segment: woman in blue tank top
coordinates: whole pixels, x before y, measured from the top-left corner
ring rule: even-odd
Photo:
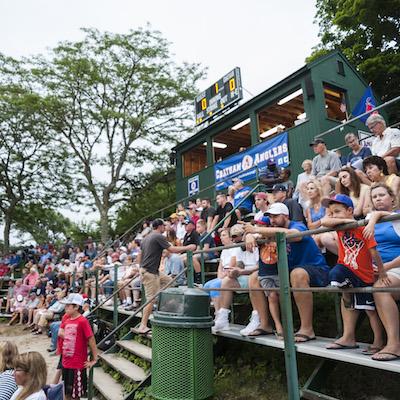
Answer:
[[[375,239],[377,243],[377,248],[381,256],[387,275],[387,282],[383,282],[379,280],[375,283],[374,287],[400,287],[400,220],[376,224],[377,221],[384,216],[400,212],[396,206],[396,197],[390,187],[383,183],[376,183],[371,186],[371,199],[374,210],[370,215],[370,220],[364,231],[364,235],[371,237],[375,234]],[[377,310],[381,319],[387,334],[387,343],[385,347],[371,357],[378,361],[392,361],[400,358],[399,314],[396,302],[400,297],[400,293],[379,292],[381,293],[374,293],[374,298]]]
[[[325,216],[326,209],[322,206],[321,202],[322,198],[322,188],[320,182],[314,179],[307,183],[306,187],[307,193],[310,203],[309,207],[306,210],[306,217],[307,225],[309,229],[315,229],[321,226],[320,220]]]

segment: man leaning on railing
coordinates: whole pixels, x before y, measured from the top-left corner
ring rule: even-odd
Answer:
[[[157,294],[161,287],[165,286],[170,282],[171,278],[159,272],[159,268],[163,250],[166,249],[171,253],[182,253],[186,251],[194,251],[197,245],[179,246],[172,246],[163,235],[165,228],[163,219],[157,219],[152,222],[153,231],[143,239],[141,246],[142,251],[141,255],[140,270],[141,281],[144,288],[146,299],[149,299]],[[147,325],[148,321],[153,309],[154,300],[143,309],[141,324],[135,331],[140,334],[150,334],[151,330]]]

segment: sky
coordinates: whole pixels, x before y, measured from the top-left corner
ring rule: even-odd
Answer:
[[[4,0],[0,2],[0,52],[13,57],[27,57],[41,53],[44,54],[59,42],[65,40],[73,41],[83,38],[82,27],[90,27],[113,32],[123,33],[149,23],[153,29],[159,30],[171,44],[171,50],[177,62],[197,62],[208,68],[207,78],[201,84],[199,89],[204,90],[236,66],[240,67],[245,99],[258,94],[304,65],[304,61],[318,41],[318,26],[313,23],[315,14],[315,0],[240,0],[198,1],[168,0],[149,0],[143,1],[121,0]],[[81,210],[74,214],[67,212],[68,216],[76,221],[91,221],[95,216],[91,210]]]

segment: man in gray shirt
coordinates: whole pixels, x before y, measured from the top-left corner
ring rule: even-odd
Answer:
[[[165,286],[171,281],[170,277],[160,273],[159,268],[163,250],[167,248],[170,253],[180,253],[191,250],[196,250],[196,245],[180,246],[172,246],[163,234],[165,230],[164,220],[160,219],[155,219],[152,224],[153,232],[146,236],[143,240],[141,246],[141,251],[140,272],[141,282],[144,288],[146,299],[148,300],[156,295],[160,288]],[[151,330],[148,328],[147,323],[153,309],[154,300],[143,309],[143,314],[140,326],[134,332],[141,334],[149,334]]]
[[[342,167],[340,159],[336,153],[332,151],[327,150],[326,144],[323,139],[315,139],[310,145],[313,149],[316,154],[312,162],[312,175],[321,181],[324,196],[329,196],[332,189],[335,185],[337,180],[337,176],[339,171]]]

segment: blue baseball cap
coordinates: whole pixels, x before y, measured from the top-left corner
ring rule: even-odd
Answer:
[[[342,194],[337,194],[332,198],[326,198],[322,200],[322,206],[327,207],[331,204],[341,204],[349,208],[353,208],[354,210],[354,206],[353,202],[349,196]]]

